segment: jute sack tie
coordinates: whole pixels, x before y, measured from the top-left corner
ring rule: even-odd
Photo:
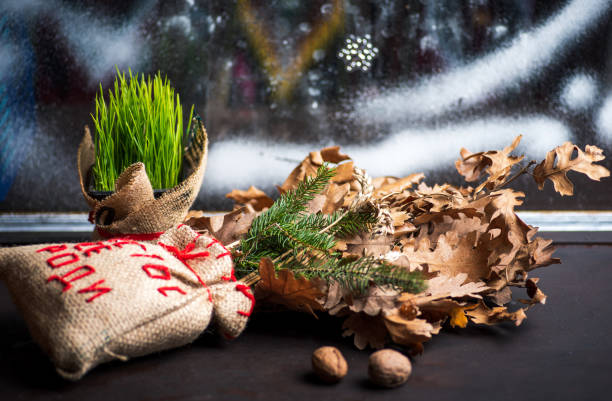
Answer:
[[[126,237],[94,242],[35,245],[0,249],[0,279],[6,282],[14,301],[23,315],[33,338],[52,359],[60,375],[68,379],[77,380],[98,364],[115,359],[125,359],[183,345],[193,341],[206,329],[212,318],[222,334],[230,338],[236,337],[244,329],[254,304],[254,299],[249,287],[235,280],[230,253],[213,237],[197,233],[187,226],[179,225],[160,236],[157,242],[137,241]]]
[[[195,118],[192,122],[194,133],[191,143],[185,150],[183,160],[183,170],[185,178],[177,185],[156,199],[143,163],[136,163],[128,167],[117,179],[114,193],[103,200],[97,200],[89,195],[87,188],[92,167],[95,161],[95,148],[88,126],[85,127],[85,133],[78,150],[77,165],[82,193],[90,208],[90,220],[95,224],[94,239],[109,238],[121,235],[134,234],[148,234],[161,233],[182,222],[199,191],[206,167],[208,143],[206,132],[200,119]]]

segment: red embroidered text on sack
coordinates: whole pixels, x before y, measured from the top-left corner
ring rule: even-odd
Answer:
[[[188,260],[210,256],[210,253],[206,251],[194,253],[190,253],[195,249],[195,244],[200,235],[198,235],[183,250],[181,250],[176,247],[158,242],[158,246],[159,245],[166,250],[171,253],[185,265],[196,277],[199,283],[207,290],[208,294],[209,301],[213,302],[212,295],[207,285],[193,268],[189,265]]]
[[[146,250],[144,245],[131,239],[113,239],[103,242],[87,242],[71,244],[72,250],[68,249],[68,244],[51,245],[37,250],[37,253],[47,252],[53,254],[45,261],[53,270],[75,264],[83,258],[87,259],[94,254],[98,254],[103,250],[111,251],[116,248],[120,249],[125,245],[134,245]],[[95,267],[88,264],[83,264],[63,274],[56,274],[50,275],[47,279],[47,283],[58,282],[62,285],[62,292],[66,292],[72,288],[75,282],[96,273]],[[76,292],[81,293],[97,292],[85,300],[89,303],[97,298],[111,291],[111,288],[105,287],[97,287],[106,280],[102,279],[90,285],[80,289]]]

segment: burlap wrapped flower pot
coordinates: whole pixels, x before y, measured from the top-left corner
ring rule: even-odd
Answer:
[[[208,235],[198,234],[184,224],[166,231],[155,243],[139,241],[121,237],[97,242],[35,245],[0,249],[0,279],[5,281],[15,303],[23,315],[33,338],[50,357],[61,375],[66,378],[76,380],[98,364],[115,359],[121,360],[183,345],[193,341],[206,329],[212,319],[226,337],[233,338],[241,333],[253,308],[254,299],[249,287],[235,280],[230,253],[220,242]]]
[[[206,132],[200,119],[193,118],[193,139],[184,152],[183,163],[183,180],[177,185],[156,198],[143,163],[134,163],[118,177],[113,194],[101,200],[93,198],[86,187],[91,180],[91,169],[95,161],[95,148],[89,129],[85,126],[85,134],[79,147],[77,160],[81,189],[84,197],[90,208],[90,221],[96,225],[93,237],[98,239],[135,234],[145,234],[153,239],[169,228],[182,222],[200,189],[206,167],[208,143]]]

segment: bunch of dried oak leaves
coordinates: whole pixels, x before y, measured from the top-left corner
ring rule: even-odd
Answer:
[[[391,177],[370,178],[334,146],[310,153],[292,172],[278,189],[280,193],[293,189],[307,176],[313,176],[323,163],[337,164],[337,173],[323,193],[310,202],[308,212],[328,214],[354,204],[355,196],[372,204],[378,210],[378,223],[371,231],[337,243],[336,248],[346,256],[373,255],[404,269],[420,270],[426,278],[427,289],[417,294],[401,293],[391,288],[371,286],[365,294],[354,294],[333,282],[297,277],[289,270],[277,270],[269,259],[262,260],[255,289],[259,303],[275,303],[300,311],[321,311],[344,318],[344,336],[354,335],[354,344],[361,349],[370,346],[381,349],[389,339],[421,353],[423,343],[439,332],[447,319],[452,327],[465,327],[469,321],[489,325],[508,320],[520,325],[533,305],[546,302],[546,295],[538,288],[538,278],[529,277],[529,272],[537,268],[561,262],[553,254],[552,240],[535,237],[537,229],[523,222],[514,212],[515,207],[522,204],[523,193],[507,188],[508,184],[522,174],[531,174],[540,188],[549,179],[561,195],[573,195],[573,185],[565,174],[571,170],[585,174],[595,181],[610,175],[606,168],[594,163],[604,159],[602,150],[588,144],[584,151],[569,141],[549,152],[544,161],[524,163],[523,156],[510,155],[520,141],[520,136],[504,150],[473,153],[461,148],[461,157],[454,165],[467,182],[483,181],[477,186],[457,187],[448,184],[429,186],[422,182],[424,175],[420,173],[401,178]],[[208,231],[229,247],[246,234],[254,218],[274,202],[260,189],[251,186],[247,191],[235,190],[226,195],[238,205],[232,212],[223,216],[204,217],[202,212],[192,211],[185,222],[196,229]],[[526,288],[527,299],[518,300],[525,305],[510,312],[507,306],[512,299],[511,287]]]

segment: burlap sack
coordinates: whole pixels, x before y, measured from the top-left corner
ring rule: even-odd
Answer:
[[[254,298],[249,288],[240,282],[235,281],[230,253],[213,237],[196,233],[188,226],[180,225],[169,230],[154,243],[118,238],[98,242],[36,245],[0,249],[0,279],[6,282],[14,301],[22,313],[34,339],[50,357],[63,377],[74,380],[81,378],[88,370],[101,363],[115,359],[125,359],[183,345],[193,341],[206,329],[212,317],[221,333],[232,339],[241,333],[253,308]]]
[[[184,178],[179,184],[156,199],[150,182],[146,174],[145,167],[143,163],[134,163],[119,176],[114,193],[101,201],[90,196],[87,186],[95,159],[95,148],[88,126],[85,127],[85,133],[78,150],[77,164],[83,196],[90,207],[90,221],[96,224],[93,239],[109,238],[133,233],[146,234],[160,233],[182,222],[199,191],[206,167],[208,142],[203,123],[195,117],[192,123],[194,134],[191,144],[184,152],[183,166]]]

